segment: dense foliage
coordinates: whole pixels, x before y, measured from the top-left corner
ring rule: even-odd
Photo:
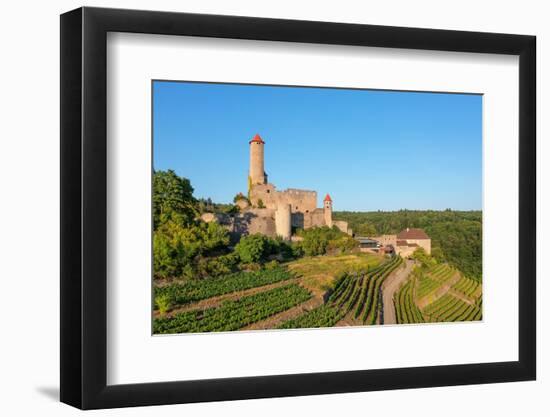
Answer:
[[[286,310],[309,299],[311,295],[305,288],[292,284],[235,300],[223,302],[219,307],[202,310],[193,310],[177,314],[172,317],[156,318],[153,323],[153,333],[211,332],[216,331],[227,331],[236,330]]]
[[[288,258],[292,257],[292,248],[280,238],[273,239],[261,234],[255,234],[247,236],[243,236],[235,247],[235,253],[244,264],[266,261],[271,255],[276,255],[280,254],[283,258]]]
[[[358,242],[350,236],[335,227],[330,228],[325,226],[323,227],[317,227],[305,230],[299,230],[297,234],[304,239],[296,244],[297,250],[307,256],[312,256],[323,255],[327,253],[336,252],[344,253],[352,250],[358,246]]]
[[[153,203],[153,223],[155,231],[160,224],[172,219],[181,224],[187,225],[192,223],[197,213],[196,208],[196,201],[193,196],[193,187],[188,179],[180,177],[172,170],[166,171],[155,171],[153,174],[153,193],[152,197]]]
[[[470,278],[481,281],[482,275],[482,211],[456,211],[452,210],[436,211],[421,211],[402,210],[391,212],[334,212],[335,219],[347,221],[357,236],[374,236],[384,234],[396,234],[408,227],[413,228],[423,228],[432,240],[432,255],[440,262],[446,261],[453,265]]]

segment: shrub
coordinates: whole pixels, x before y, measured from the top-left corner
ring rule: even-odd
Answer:
[[[241,271],[254,272],[260,271],[262,267],[261,268],[261,264],[257,263],[242,263],[238,266]]]
[[[349,252],[353,250],[358,247],[359,243],[352,237],[348,235],[344,235],[336,239],[329,241],[328,250],[332,249],[340,251],[342,253]]]
[[[255,234],[247,236],[243,236],[235,247],[235,252],[239,257],[242,263],[256,263],[262,261],[270,252],[271,248],[269,238],[260,234]]]
[[[346,234],[334,227],[330,228],[325,226],[323,227],[317,227],[305,230],[301,230],[297,233],[304,239],[299,244],[300,248],[306,256],[316,256],[325,254],[329,248],[329,243],[332,243],[340,245],[339,247],[351,247],[350,239],[354,240]]]
[[[238,255],[231,253],[233,254],[224,255],[216,257],[210,258],[200,258],[197,264],[197,268],[198,274],[202,277],[215,277],[228,274],[234,271],[238,260]]]
[[[277,268],[278,268],[279,263],[275,260],[270,261],[265,264],[265,269],[268,270],[273,270]]]
[[[193,264],[199,262],[201,257],[226,249],[229,242],[229,235],[226,229],[214,222],[208,223],[200,222],[193,225],[185,226],[175,221],[170,220],[163,224],[154,232],[153,241],[154,275],[158,278],[180,277],[191,278],[193,274]]]
[[[162,294],[156,296],[154,302],[155,300],[155,308],[159,310],[160,314],[164,315],[166,313],[171,309],[173,304],[172,299],[172,297],[168,294]]]

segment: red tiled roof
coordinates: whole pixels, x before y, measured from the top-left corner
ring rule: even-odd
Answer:
[[[265,144],[265,143],[262,139],[259,134],[256,134],[253,139],[249,142],[249,144],[253,142],[262,143],[260,144]]]
[[[332,200],[329,194],[327,193],[324,199],[324,201],[331,201],[332,203]]]
[[[407,228],[399,233],[396,238],[402,240],[415,239],[430,239],[428,235],[421,229],[417,228]]]

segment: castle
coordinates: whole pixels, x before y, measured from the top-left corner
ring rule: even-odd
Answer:
[[[326,226],[331,227],[335,226],[342,231],[351,235],[352,231],[344,221],[336,221],[332,219],[332,200],[329,194],[325,196],[322,208],[317,208],[317,191],[295,189],[277,190],[274,184],[269,183],[264,164],[264,141],[257,133],[249,142],[249,153],[248,199],[240,193],[241,198],[237,198],[236,203],[241,211],[234,215],[226,215],[210,213],[203,214],[202,219],[207,222],[216,221],[223,225],[232,233],[238,235],[260,233],[272,237],[279,236],[286,240],[291,240],[294,230]]]

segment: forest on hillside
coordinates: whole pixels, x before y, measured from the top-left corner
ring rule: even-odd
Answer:
[[[403,210],[387,212],[382,211],[370,212],[357,212],[341,211],[333,213],[334,220],[346,220],[356,236],[374,236],[384,234],[396,234],[408,227],[413,228],[422,228],[432,238],[432,255],[440,261],[445,261],[455,266],[467,276],[480,282],[482,278],[482,211],[457,211],[448,209],[443,211],[428,210],[424,211]]]

